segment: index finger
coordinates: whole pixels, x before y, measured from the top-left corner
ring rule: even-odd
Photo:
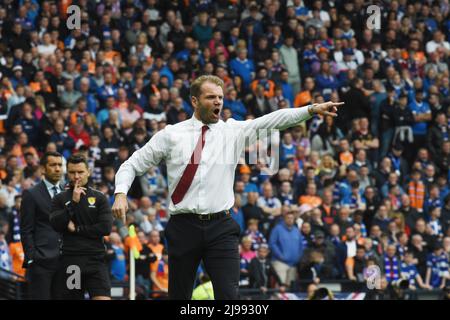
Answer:
[[[345,102],[334,102],[330,101],[330,103],[334,106],[339,106],[345,104]]]

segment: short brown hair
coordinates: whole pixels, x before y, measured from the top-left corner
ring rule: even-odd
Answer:
[[[199,97],[201,93],[201,88],[202,86],[205,82],[209,82],[215,84],[223,89],[224,89],[224,83],[219,77],[212,75],[202,75],[193,81],[190,88],[190,96],[198,98]]]

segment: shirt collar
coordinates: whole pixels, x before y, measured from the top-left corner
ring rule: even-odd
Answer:
[[[196,118],[195,114],[193,114],[191,120],[192,120],[193,128],[197,130],[197,129],[199,130],[205,125],[203,122]],[[207,124],[210,130],[214,130],[218,128],[218,126],[219,122],[222,120],[218,120],[220,121],[216,123],[213,123]]]
[[[55,187],[56,186],[59,192],[61,189],[58,183],[56,184],[55,185],[50,182],[44,178],[43,177],[43,181],[46,186],[48,190],[52,190],[54,186]]]

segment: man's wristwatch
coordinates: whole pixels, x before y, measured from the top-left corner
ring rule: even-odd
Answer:
[[[312,117],[314,114],[313,105],[309,105],[308,108],[308,112]]]

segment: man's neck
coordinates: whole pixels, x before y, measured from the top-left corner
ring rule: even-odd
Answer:
[[[44,181],[45,181],[50,184],[54,186],[58,186],[58,181],[54,182],[53,182],[48,179],[44,177]]]

